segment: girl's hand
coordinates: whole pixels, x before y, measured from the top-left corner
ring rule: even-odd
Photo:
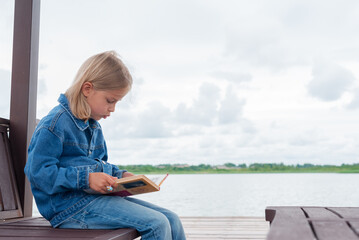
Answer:
[[[98,172],[94,173],[89,173],[89,185],[92,190],[105,194],[110,192],[107,189],[108,186],[114,186],[115,184],[116,177],[113,177],[105,173],[101,172]]]
[[[130,172],[124,172],[122,176],[123,178],[127,177],[134,176],[134,174]]]

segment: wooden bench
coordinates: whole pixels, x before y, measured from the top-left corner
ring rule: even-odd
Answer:
[[[359,240],[359,207],[267,207],[265,213],[266,221],[270,221],[270,230],[267,236],[267,240],[283,240],[287,239],[296,240],[310,240],[314,239],[321,240]]]
[[[0,239],[28,239],[26,240],[35,239],[60,239],[58,240],[68,239],[79,240],[84,239],[107,240],[111,239],[115,240],[123,240],[134,239],[139,236],[138,232],[134,229],[125,229],[103,230],[94,230],[72,229],[62,229],[52,228],[48,221],[41,217],[36,218],[35,217],[31,218],[24,218],[20,220],[5,222],[7,223],[0,224]]]

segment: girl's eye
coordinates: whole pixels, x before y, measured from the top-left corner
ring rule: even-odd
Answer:
[[[115,102],[116,101],[114,101],[107,99],[106,98],[107,102],[107,103],[111,104]]]

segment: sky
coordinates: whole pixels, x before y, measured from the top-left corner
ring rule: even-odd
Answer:
[[[205,164],[218,165],[230,162],[237,164],[245,163],[326,164],[359,163],[359,2],[355,0],[274,0],[270,1],[214,0],[123,0],[119,1],[113,0],[43,0],[41,4],[38,87],[37,118],[42,118],[56,105],[58,96],[69,87],[80,65],[89,57],[97,53],[109,50],[115,50],[128,67],[134,79],[132,91],[116,106],[116,111],[110,118],[100,121],[107,142],[110,162],[117,164]],[[8,118],[9,110],[14,0],[1,0],[0,15],[0,117]]]

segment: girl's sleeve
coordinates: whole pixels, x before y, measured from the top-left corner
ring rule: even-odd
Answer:
[[[90,168],[85,166],[75,167],[59,167],[59,159],[62,154],[63,148],[63,144],[61,138],[46,128],[40,128],[35,134],[30,144],[28,152],[28,160],[25,169],[25,173],[33,186],[48,194],[52,194],[72,190],[89,189],[89,184],[88,180]]]
[[[120,170],[118,166],[112,164],[112,176],[119,178],[122,178],[123,173],[128,171],[126,170]]]

